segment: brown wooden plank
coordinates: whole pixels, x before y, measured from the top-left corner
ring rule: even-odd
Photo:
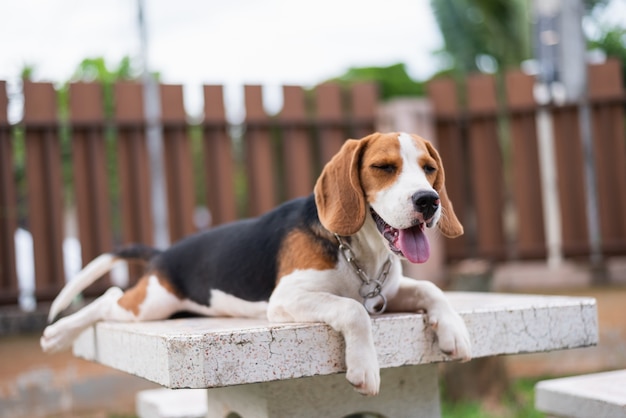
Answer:
[[[8,99],[6,85],[6,81],[0,80],[0,126],[3,126],[5,128],[9,126],[8,121]]]
[[[117,124],[143,126],[145,122],[143,98],[143,85],[134,81],[120,81],[114,84],[114,119]]]
[[[439,77],[429,82],[427,86],[428,97],[432,104],[434,112],[439,119],[452,118],[456,118],[460,115],[459,101],[456,83],[452,78],[446,77]]]
[[[516,229],[515,251],[517,256],[523,258],[544,258],[546,254],[545,238],[543,218],[543,207],[541,190],[539,160],[535,118],[536,106],[533,95],[534,78],[520,71],[512,71],[507,73],[505,78],[507,105],[510,113],[509,118],[512,146],[512,157],[510,161],[512,166],[512,193],[515,205]]]
[[[596,175],[596,187],[598,199],[602,246],[602,250],[607,254],[626,254],[626,196],[626,144],[624,133],[623,88],[620,65],[617,60],[610,60],[600,65],[593,65],[589,67],[589,98],[592,105],[591,111]]]
[[[8,122],[8,101],[5,81],[0,81],[0,304],[17,304],[19,294],[15,260],[15,244],[14,235],[17,228],[17,209],[16,192],[14,176],[13,151],[11,133],[11,128]]]
[[[435,129],[437,141],[437,148],[440,154],[445,169],[446,179],[446,189],[449,197],[453,204],[454,210],[465,231],[464,235],[454,239],[445,239],[445,257],[449,260],[455,260],[467,258],[473,255],[471,251],[472,244],[475,240],[474,223],[470,214],[470,203],[468,198],[470,194],[469,168],[468,163],[467,141],[462,134],[462,130],[459,121],[455,122],[450,119],[435,122]]]
[[[161,115],[163,126],[164,159],[167,189],[168,214],[170,241],[175,242],[194,232],[195,228],[193,221],[195,199],[194,194],[193,164],[190,139],[188,135],[186,123],[186,115],[184,107],[182,85],[160,85],[161,109]]]
[[[435,135],[438,149],[446,171],[446,190],[453,204],[456,215],[464,226],[465,234],[455,239],[445,239],[446,259],[463,259],[471,256],[470,246],[474,239],[474,224],[469,215],[469,204],[470,188],[467,143],[464,138],[460,110],[457,104],[458,96],[454,80],[450,78],[440,78],[430,82],[427,87],[428,97],[433,106],[433,113],[435,120]]]
[[[148,154],[145,136],[145,124],[143,114],[143,100],[141,84],[130,82],[119,82],[114,85],[115,107],[114,119],[118,126],[118,158],[121,193],[122,219],[122,239],[124,243],[136,243],[153,244],[151,197]]]
[[[72,154],[74,187],[83,265],[103,253],[111,250],[113,246],[113,240],[111,210],[111,199],[108,179],[104,131],[104,114],[103,110],[104,102],[101,84],[93,83],[72,83],[69,88],[70,124],[72,140]],[[85,294],[98,294],[111,283],[107,280],[99,280],[96,285],[88,290]]]
[[[583,165],[583,158],[577,108],[573,106],[554,108],[552,112],[554,131],[557,176],[559,188],[559,198],[561,213],[563,252],[565,256],[578,256],[588,254],[590,250],[587,226],[585,183]]]
[[[375,132],[376,121],[378,101],[378,89],[376,84],[367,82],[353,84],[350,89],[350,100],[352,112],[352,127],[354,138],[361,138]]]
[[[287,200],[311,194],[313,188],[312,169],[312,152],[309,140],[310,131],[307,122],[307,117],[305,107],[305,97],[303,88],[298,86],[283,86],[284,103],[283,108],[278,117],[279,127],[283,133],[283,142],[286,191]]]
[[[60,145],[56,115],[56,93],[51,83],[33,83],[25,80],[23,87],[24,97],[24,112],[23,123],[25,132],[26,152],[26,174],[28,187],[29,228],[33,237],[36,281],[36,296],[39,301],[53,298],[65,283],[62,251],[63,233],[63,193],[61,177]]]
[[[493,76],[483,74],[470,76],[467,81],[467,90],[469,121],[469,145],[474,196],[473,199],[476,216],[478,252],[479,256],[490,259],[503,259],[506,255],[506,244],[503,227],[504,194],[502,155],[498,138],[497,111],[495,80]]]
[[[615,100],[623,102],[624,98],[624,90],[623,81],[621,77],[621,64],[619,60],[615,58],[609,58],[605,63],[588,66],[588,93],[590,101],[601,100],[607,100],[605,101]]]
[[[233,152],[231,141],[227,131],[223,92],[223,87],[218,85],[205,85],[203,89],[204,99],[203,146],[204,154],[205,180],[206,184],[208,205],[211,212],[213,224],[219,224],[237,219],[234,176],[236,163]]]
[[[270,119],[266,114],[263,107],[261,86],[245,85],[244,91],[246,114],[245,122],[247,127],[245,137],[248,196],[248,215],[257,216],[273,208],[276,203],[276,188],[273,175],[275,164],[273,154],[270,127]]]
[[[341,88],[338,83],[325,83],[315,87],[315,123],[318,128],[319,138],[321,166],[325,165],[339,150],[348,136],[346,127],[344,123],[345,119],[342,108],[342,97]]]

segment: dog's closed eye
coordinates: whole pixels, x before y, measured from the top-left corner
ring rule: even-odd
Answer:
[[[390,163],[377,163],[371,165],[371,168],[378,170],[383,171],[386,173],[392,174],[396,172],[398,167],[394,164]]]
[[[437,170],[434,166],[427,164],[423,166],[423,169],[424,171],[427,175],[435,173]]]

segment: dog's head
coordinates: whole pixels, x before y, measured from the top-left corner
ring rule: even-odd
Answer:
[[[354,234],[360,230],[368,215],[373,218],[381,235],[385,238],[391,251],[415,263],[425,262],[429,256],[429,247],[424,228],[436,225],[445,236],[453,238],[463,234],[463,228],[456,216],[445,189],[445,174],[441,158],[430,142],[418,136],[401,133],[375,133],[359,140],[348,140],[341,149],[325,167],[315,186],[315,195],[320,221],[325,228],[334,233],[345,236]]]

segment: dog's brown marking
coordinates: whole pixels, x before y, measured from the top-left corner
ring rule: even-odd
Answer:
[[[149,276],[145,276],[140,279],[136,285],[129,289],[124,292],[123,296],[119,299],[117,303],[123,308],[128,311],[132,312],[135,316],[139,316],[140,307],[147,295],[147,288],[149,284]]]
[[[150,274],[142,277],[135,286],[125,291],[122,297],[118,300],[117,304],[126,310],[131,312],[136,316],[138,316],[140,312],[140,307],[147,297],[148,287],[152,276],[156,277],[160,286],[170,293],[180,299],[181,297],[178,291],[173,287],[169,281],[155,274]]]
[[[396,134],[384,134],[368,145],[362,157],[360,172],[360,180],[363,191],[367,197],[367,201],[372,201],[378,192],[389,187],[395,183],[403,168],[403,162],[400,152],[400,144]]]
[[[320,220],[323,226],[330,231],[345,236],[353,235],[361,228],[368,214],[366,208],[366,200],[371,200],[377,192],[393,184],[402,169],[402,161],[397,133],[385,134],[375,133],[358,140],[347,140],[339,151],[324,168],[315,185],[315,196]]]
[[[278,256],[278,267],[277,282],[284,276],[291,273],[296,270],[312,269],[317,270],[327,270],[335,267],[337,260],[335,250],[335,257],[332,256],[324,244],[324,239],[316,236],[312,233],[297,229],[288,234],[282,244]]]

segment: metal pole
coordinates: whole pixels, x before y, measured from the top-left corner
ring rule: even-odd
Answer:
[[[562,32],[561,52],[560,56],[562,71],[562,78],[568,101],[578,103],[578,110],[580,137],[583,156],[583,165],[585,184],[585,195],[587,214],[587,226],[590,249],[590,260],[595,273],[601,272],[603,263],[601,231],[599,221],[599,212],[597,191],[595,159],[593,145],[594,140],[591,125],[591,113],[588,98],[587,77],[586,46],[582,29],[583,7],[581,0],[562,0],[561,22]]]
[[[536,114],[536,120],[542,198],[543,203],[544,223],[544,228],[546,236],[546,245],[548,266],[552,268],[558,267],[563,262],[562,245],[562,228],[560,215],[561,211],[559,199],[558,180],[556,171],[554,141],[552,117],[546,106],[541,106]]]
[[[540,176],[544,219],[544,225],[548,266],[556,269],[563,261],[562,247],[562,235],[561,212],[558,190],[558,186],[552,117],[547,106],[554,100],[551,87],[559,78],[559,72],[557,56],[557,46],[559,41],[557,20],[558,12],[558,1],[547,1],[535,0],[535,53],[539,63],[540,69],[534,91],[535,99],[539,106],[536,116],[537,139],[538,143]]]
[[[169,246],[168,216],[167,209],[166,186],[164,171],[162,127],[160,121],[161,113],[160,98],[158,84],[149,71],[148,58],[148,39],[144,11],[144,0],[138,0],[138,17],[140,40],[140,44],[144,106],[144,113],[146,120],[146,134],[151,180],[151,193],[154,237],[154,246],[161,248]]]

